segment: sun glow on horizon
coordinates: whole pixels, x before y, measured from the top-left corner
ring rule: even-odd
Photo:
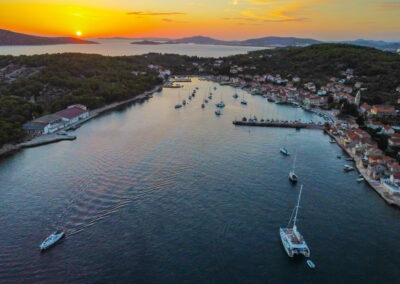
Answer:
[[[77,36],[80,37],[82,36],[82,32],[78,30],[76,33]]]

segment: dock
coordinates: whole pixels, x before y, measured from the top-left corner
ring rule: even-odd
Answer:
[[[322,125],[317,124],[313,123],[290,122],[284,122],[276,121],[272,122],[248,121],[241,121],[235,120],[232,122],[234,125],[241,126],[247,126],[268,127],[278,127],[282,128],[309,129],[316,129],[323,130],[324,126]]]

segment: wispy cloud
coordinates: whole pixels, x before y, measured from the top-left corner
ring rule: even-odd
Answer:
[[[247,18],[252,18],[257,19],[264,22],[278,22],[282,23],[287,22],[304,22],[310,19],[300,14],[305,11],[304,10],[302,5],[298,4],[292,4],[292,5],[280,7],[267,11],[255,13],[249,10],[242,11],[241,14]]]
[[[189,23],[185,21],[179,21],[168,18],[163,18],[162,21],[170,23]]]
[[[383,2],[375,1],[370,1],[367,3],[376,7],[382,11],[390,11],[399,10],[400,8],[400,2],[398,1],[387,1]]]
[[[162,16],[179,15],[184,15],[187,13],[177,12],[154,12],[138,11],[134,11],[132,12],[127,12],[128,15],[146,16]]]

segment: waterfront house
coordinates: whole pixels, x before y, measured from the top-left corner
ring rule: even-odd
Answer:
[[[376,163],[383,163],[384,157],[383,155],[369,155],[368,158],[368,162],[369,164]]]
[[[381,163],[378,162],[368,163],[367,172],[368,176],[376,180],[378,180],[384,176],[386,169],[385,165]]]
[[[383,178],[381,179],[381,183],[386,192],[392,195],[397,194],[395,195],[400,195],[400,173],[394,173],[390,175],[390,178]]]
[[[25,123],[22,127],[27,133],[28,135],[33,136],[37,136],[39,135],[52,133],[64,127],[64,125],[62,121],[62,117],[56,114],[50,114],[38,118],[32,121]]]
[[[89,113],[85,105],[76,104],[78,105],[72,105],[65,109],[56,113],[59,117],[61,117],[66,126],[68,126],[77,122],[82,119],[89,117]]]

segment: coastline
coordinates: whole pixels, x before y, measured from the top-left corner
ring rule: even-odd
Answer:
[[[66,131],[76,126],[79,126],[96,117],[102,114],[115,109],[121,106],[134,102],[147,99],[151,95],[159,90],[164,84],[159,84],[161,85],[157,85],[152,89],[132,98],[122,101],[113,103],[97,109],[95,109],[89,112],[89,117],[81,120],[62,129],[54,133],[42,135],[34,138],[33,139],[16,144],[7,144],[3,145],[0,149],[0,158],[4,156],[10,155],[20,150],[27,148],[35,147],[39,146],[58,142],[63,141],[71,141],[77,138],[75,135],[62,135],[56,134],[60,131]]]
[[[395,196],[389,195],[385,189],[383,187],[380,182],[372,179],[367,175],[366,170],[365,168],[359,166],[359,163],[361,159],[355,155],[354,155],[345,147],[341,144],[339,139],[331,133],[328,131],[324,130],[324,132],[330,136],[330,137],[336,141],[336,143],[342,150],[346,152],[346,154],[354,160],[353,163],[355,164],[355,168],[359,174],[363,176],[364,180],[387,204],[400,208],[400,198],[396,198]]]

